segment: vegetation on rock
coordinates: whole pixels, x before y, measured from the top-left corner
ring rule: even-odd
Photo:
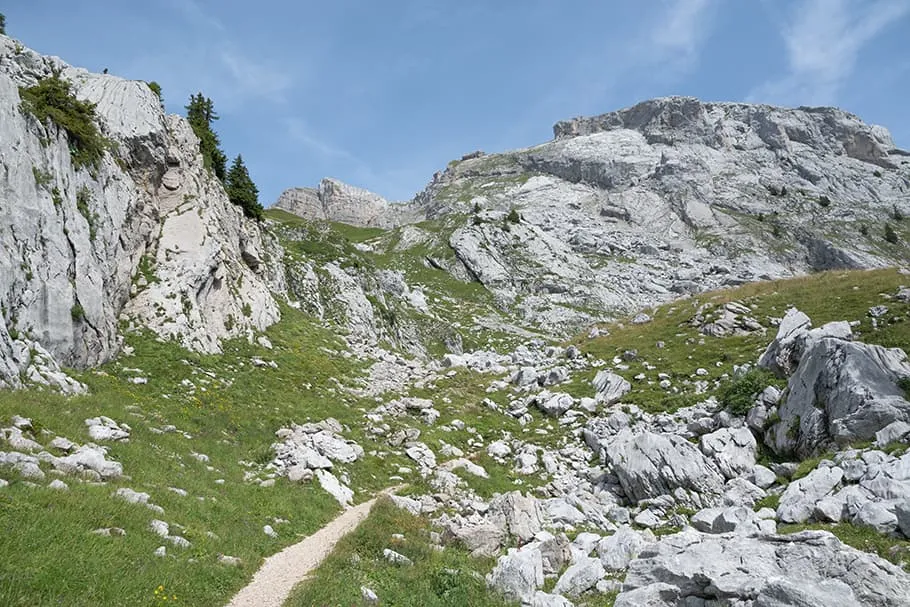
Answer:
[[[241,155],[237,155],[228,171],[225,182],[225,188],[229,198],[232,203],[241,207],[246,216],[259,220],[263,219],[263,208],[258,199],[258,189],[250,177],[248,170],[244,163]]]
[[[21,108],[44,125],[49,121],[65,131],[68,136],[73,164],[76,168],[89,167],[96,169],[110,143],[100,132],[95,122],[95,104],[77,99],[72,89],[72,85],[57,74],[39,81],[36,85],[29,87],[20,87],[19,91],[22,101]]]
[[[214,109],[213,101],[205,97],[201,92],[191,96],[188,104],[185,108],[187,112],[187,119],[200,142],[200,149],[205,167],[212,170],[216,177],[224,183],[226,175],[226,169],[227,157],[221,148],[220,140],[217,134],[213,129],[213,122],[219,119]]]

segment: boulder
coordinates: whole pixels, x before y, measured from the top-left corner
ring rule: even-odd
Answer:
[[[540,504],[534,497],[522,495],[520,491],[513,491],[493,498],[490,503],[486,518],[490,523],[505,531],[523,543],[531,541],[542,528],[543,514]]]
[[[714,432],[701,436],[699,443],[702,452],[714,461],[721,473],[728,479],[737,477],[751,470],[755,464],[757,444],[751,431],[746,426],[737,429],[723,428]]]
[[[789,384],[786,401],[779,408],[780,421],[766,433],[765,442],[779,454],[794,453],[803,459],[820,450],[831,446],[873,440],[877,433],[894,422],[910,422],[910,403],[897,383],[899,378],[910,375],[910,364],[904,351],[833,338],[823,338],[809,344]]]
[[[529,602],[537,590],[543,586],[543,565],[540,551],[536,548],[528,548],[524,549],[510,549],[506,555],[500,556],[493,570],[487,577],[487,582],[490,587],[499,591],[509,600]]]
[[[569,567],[558,580],[554,588],[554,593],[572,597],[576,597],[595,586],[598,581],[603,578],[606,572],[600,560],[596,558],[582,557]]]
[[[837,467],[817,468],[804,477],[790,483],[782,495],[777,510],[778,519],[787,523],[803,523],[811,518],[817,502],[831,493],[843,479],[843,471]]]
[[[698,507],[708,506],[718,501],[723,493],[724,478],[715,463],[708,459],[692,444],[680,436],[672,434],[658,434],[646,431],[636,432],[627,428],[601,444],[601,454],[618,479],[626,495],[634,501],[671,495],[681,503]]]
[[[599,541],[596,549],[601,562],[606,569],[612,571],[619,571],[625,569],[634,558],[647,546],[657,540],[653,533],[649,530],[642,532],[637,531],[626,525],[619,527],[613,535],[604,538]]]
[[[623,588],[615,603],[616,607],[647,605],[651,607],[703,604],[706,598],[725,604],[766,606],[867,605],[894,607],[906,607],[910,574],[880,557],[846,546],[830,533],[822,531],[810,531],[784,536],[707,535],[691,530],[666,537],[642,551],[630,565]]]
[[[620,376],[608,370],[601,370],[596,375],[592,383],[595,389],[595,400],[606,405],[611,405],[617,402],[631,390],[631,384],[626,380]]]

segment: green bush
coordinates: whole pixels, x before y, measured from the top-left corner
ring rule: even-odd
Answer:
[[[44,125],[49,120],[67,133],[73,164],[76,168],[88,167],[97,168],[110,142],[102,136],[95,122],[95,104],[77,99],[72,91],[71,84],[55,75],[41,80],[33,87],[19,87],[19,93],[22,100],[21,109]]]
[[[33,165],[32,169],[34,178],[35,179],[36,187],[42,188],[51,182],[53,178],[52,174]]]
[[[721,387],[718,396],[721,403],[728,411],[737,415],[746,415],[753,405],[756,397],[769,385],[780,385],[781,381],[768,371],[763,369],[753,369],[740,376],[733,379]]]
[[[521,217],[518,211],[514,208],[512,208],[507,216],[507,220],[513,224],[517,224],[521,222]]]
[[[829,206],[831,202],[829,198],[825,195],[821,195],[818,199],[818,204],[823,207],[827,207]]]
[[[91,191],[87,186],[83,186],[77,191],[76,202],[77,209],[86,220],[88,224],[89,230],[90,240],[94,241],[96,234],[96,228],[95,224],[96,216],[91,210],[89,205],[92,199]]]
[[[893,227],[891,225],[886,223],[884,231],[884,237],[887,242],[892,244],[896,244],[899,242],[899,238]]]
[[[85,316],[84,310],[81,304],[77,303],[71,307],[71,316],[73,320],[78,322],[84,320]]]
[[[897,385],[903,390],[907,399],[910,399],[910,376],[906,376],[901,378],[897,381]]]
[[[147,82],[148,87],[155,93],[159,100],[159,101],[163,107],[163,103],[164,105],[162,90],[160,84],[154,81]]]

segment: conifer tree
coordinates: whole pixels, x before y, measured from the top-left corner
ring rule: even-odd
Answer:
[[[258,199],[258,190],[250,176],[241,155],[237,155],[228,171],[225,188],[231,202],[241,207],[246,216],[259,220],[263,219],[263,208]]]
[[[1,13],[0,14],[0,34],[5,35],[6,35],[5,26],[6,24],[5,19],[5,15]]]
[[[211,169],[219,180],[225,183],[227,158],[220,146],[220,139],[213,129],[212,124],[218,117],[214,110],[212,99],[205,98],[201,92],[191,96],[189,104],[185,108],[187,112],[187,118],[195,134],[200,140],[200,149],[206,167]]]

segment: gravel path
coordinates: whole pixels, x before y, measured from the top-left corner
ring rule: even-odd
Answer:
[[[378,497],[349,509],[314,534],[266,559],[249,584],[234,597],[227,607],[281,607],[288,598],[294,586],[301,581],[324,560],[343,536],[354,530],[361,521],[366,517]]]

